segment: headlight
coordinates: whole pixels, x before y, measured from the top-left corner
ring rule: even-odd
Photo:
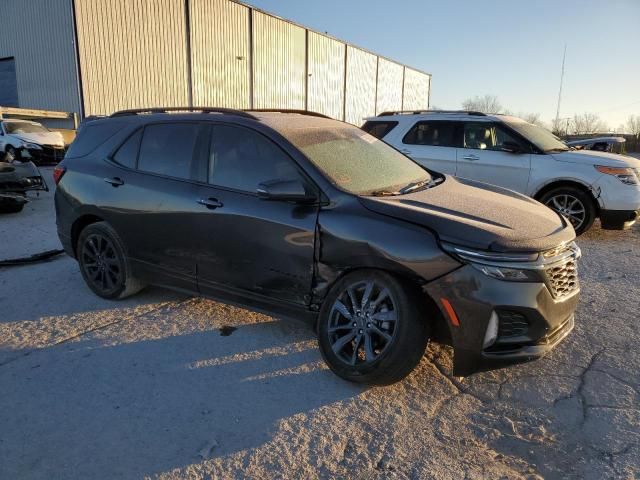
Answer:
[[[505,267],[494,265],[481,264],[470,262],[470,265],[488,276],[496,279],[508,281],[529,282],[538,282],[542,280],[536,271],[523,269]]]
[[[632,168],[624,167],[612,167],[595,165],[596,170],[597,170],[601,173],[615,176],[623,183],[630,185],[640,185],[640,179],[637,172]]]
[[[538,258],[538,253],[502,253],[481,251],[477,251],[466,248],[448,244],[442,243],[443,249],[462,262],[470,265],[484,274],[493,278],[505,281],[528,282],[539,282],[543,281],[536,263],[535,263]]]
[[[41,146],[34,143],[23,142],[22,145],[23,148],[32,149],[37,149],[39,150],[43,148]]]

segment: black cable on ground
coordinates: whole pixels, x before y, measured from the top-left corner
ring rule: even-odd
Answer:
[[[50,250],[35,254],[28,257],[18,258],[14,259],[0,260],[0,267],[15,266],[36,263],[46,261],[53,257],[64,253],[64,250],[60,249]]]

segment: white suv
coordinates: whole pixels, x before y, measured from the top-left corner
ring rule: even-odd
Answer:
[[[600,218],[603,229],[622,229],[630,227],[640,215],[640,160],[612,153],[573,150],[548,131],[515,117],[460,111],[420,111],[416,112],[387,112],[368,119],[362,128],[372,135],[385,141],[427,168],[440,172],[500,186],[531,196],[567,217],[573,225],[578,235],[591,227],[596,217]]]

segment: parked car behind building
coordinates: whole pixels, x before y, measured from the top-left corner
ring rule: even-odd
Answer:
[[[530,124],[516,117],[460,111],[426,111],[422,112],[388,112],[369,119],[361,128],[383,140],[430,169],[507,188],[534,198],[567,217],[579,235],[589,229],[596,218],[600,218],[602,227],[606,229],[622,229],[630,227],[637,219],[640,211],[640,161],[631,157],[601,152],[572,150],[544,128]]]
[[[83,279],[96,294],[106,298],[122,298],[151,283],[192,292],[281,316],[306,319],[316,325],[321,352],[333,371],[347,380],[378,384],[392,383],[406,376],[422,358],[429,337],[452,344],[455,352],[456,376],[539,358],[561,341],[573,329],[579,286],[576,271],[579,253],[571,224],[553,211],[516,192],[430,172],[376,138],[351,125],[319,116],[212,109],[198,112],[128,111],[84,124],[63,162],[55,169],[58,234],[67,253],[78,260]]]

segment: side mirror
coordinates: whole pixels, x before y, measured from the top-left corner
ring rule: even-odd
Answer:
[[[510,153],[519,153],[522,151],[520,146],[518,143],[510,141],[506,141],[502,143],[501,150]]]
[[[298,180],[281,180],[277,179],[259,184],[257,191],[258,196],[262,199],[276,201],[286,201],[304,203],[315,202],[316,196],[307,192],[302,182]]]

